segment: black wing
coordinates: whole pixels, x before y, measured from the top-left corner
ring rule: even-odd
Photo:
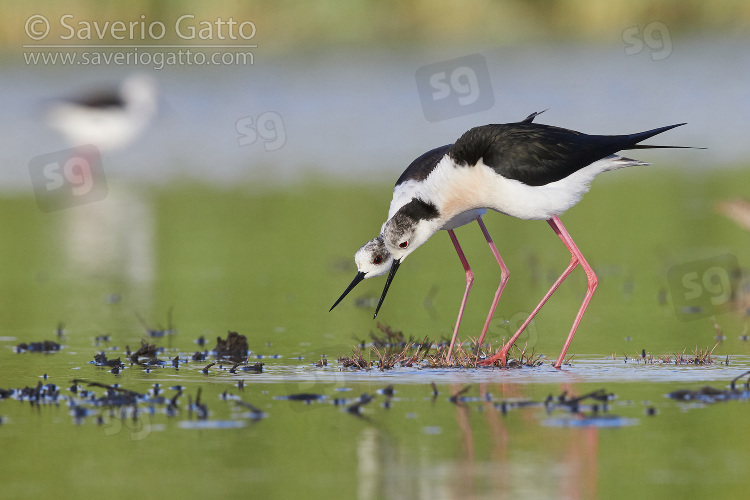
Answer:
[[[84,107],[101,109],[111,107],[120,108],[126,106],[121,96],[118,92],[110,91],[99,91],[101,92],[92,93],[88,95],[70,99],[67,101]]]
[[[454,161],[460,164],[474,165],[480,160],[504,177],[517,180],[525,184],[534,186],[543,185],[560,180],[596,161],[625,149],[659,148],[664,146],[637,146],[638,143],[653,136],[684,124],[677,124],[630,135],[589,135],[562,128],[528,122],[487,125],[471,129],[458,139],[448,153]]]
[[[436,148],[425,153],[416,159],[409,165],[396,182],[396,186],[408,180],[412,180],[421,181],[426,179],[434,169],[439,162],[453,144],[450,144]],[[533,122],[534,118],[547,110],[532,113],[519,123],[529,123]]]

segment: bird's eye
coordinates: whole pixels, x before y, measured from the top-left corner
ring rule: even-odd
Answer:
[[[373,260],[373,263],[377,265],[378,265],[383,262],[383,257],[380,255],[376,255]]]
[[[404,241],[399,244],[400,249],[401,248],[407,248],[408,244],[408,241]]]

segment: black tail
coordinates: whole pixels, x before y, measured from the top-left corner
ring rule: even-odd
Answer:
[[[677,146],[673,146],[651,145],[636,145],[625,149],[633,150],[634,149],[656,149],[661,148],[682,149],[708,149],[704,147]]]
[[[508,179],[513,179],[530,186],[544,185],[564,178],[592,163],[623,150],[660,148],[669,146],[638,145],[645,139],[686,124],[682,123],[633,134],[611,135],[590,135],[563,128],[534,123],[530,121],[537,115],[533,114],[522,122],[503,124],[492,124],[473,128],[461,136],[447,151],[456,164],[475,165],[480,159],[498,174]]]

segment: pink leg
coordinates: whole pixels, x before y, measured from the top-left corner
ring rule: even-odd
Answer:
[[[447,355],[446,361],[450,362],[454,345],[456,341],[460,324],[462,319],[463,314],[469,293],[474,280],[474,276],[472,271],[461,247],[453,230],[447,230],[466,273],[466,286],[456,322],[453,334]]]
[[[509,270],[502,259],[482,220],[481,216],[477,216],[477,221],[494,256],[501,270],[501,278],[499,286],[496,292],[488,315],[482,330],[479,340],[481,346],[500,298],[509,278]]]
[[[501,360],[503,366],[505,366],[509,349],[545,303],[558,287],[580,262],[587,276],[588,284],[587,291],[562,350],[554,366],[560,368],[578,326],[598,284],[598,279],[557,216],[553,217],[547,221],[566,246],[571,254],[571,261],[567,268],[555,282],[519,329],[503,347],[499,353],[485,360],[480,364],[487,365],[493,364],[496,360]]]
[[[562,224],[558,217],[554,216],[552,220],[558,229],[556,232],[561,238],[569,250],[579,261],[587,277],[587,291],[574,321],[571,329],[559,356],[554,366],[560,368],[572,340],[598,284],[598,279],[592,268],[587,262],[569,234]]]

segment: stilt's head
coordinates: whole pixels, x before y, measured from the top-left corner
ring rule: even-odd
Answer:
[[[329,312],[360,282],[365,279],[385,275],[389,270],[393,262],[393,258],[386,248],[382,236],[378,237],[369,241],[358,250],[355,255],[355,261],[358,271],[354,279],[344,292],[331,308]]]
[[[412,252],[424,243],[439,230],[442,224],[437,207],[429,202],[415,198],[402,207],[382,226],[381,233],[386,248],[394,260],[401,262]]]
[[[413,251],[424,243],[439,230],[442,224],[437,207],[429,202],[414,198],[400,209],[383,226],[381,232],[386,248],[393,260],[382,294],[375,312],[376,317],[384,300],[390,285],[401,263]]]
[[[358,250],[355,255],[355,262],[359,271],[365,274],[364,279],[381,276],[387,273],[390,269],[393,259],[386,247],[382,236],[379,236],[369,241]]]

